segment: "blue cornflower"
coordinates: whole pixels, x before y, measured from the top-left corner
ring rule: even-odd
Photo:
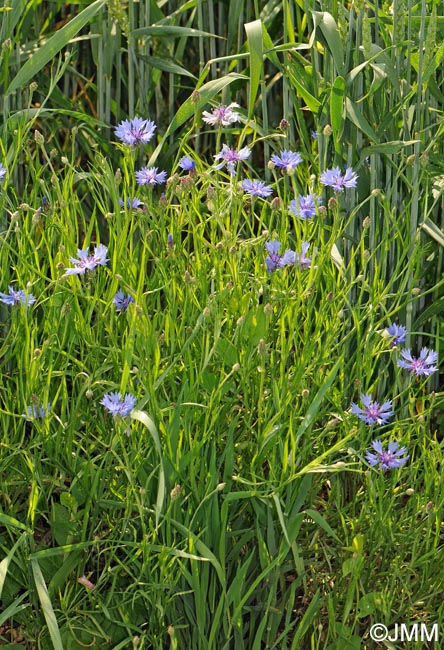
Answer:
[[[141,201],[136,197],[132,198],[132,199],[128,197],[126,201],[126,207],[129,209],[136,209],[143,206],[144,205],[142,201]],[[119,197],[119,203],[123,208],[125,205],[125,203],[123,199]]]
[[[230,149],[226,144],[224,144],[221,151],[214,156],[215,160],[222,159],[222,162],[216,165],[215,164],[215,169],[220,170],[226,165],[231,175],[235,175],[235,169],[236,165],[239,161],[248,159],[251,154],[251,150],[248,146],[244,147],[238,151],[234,149]]]
[[[369,451],[366,452],[366,461],[372,466],[380,465],[381,470],[385,470],[398,469],[408,461],[409,455],[405,455],[407,451],[406,447],[399,448],[399,444],[396,442],[388,442],[388,449],[385,451],[380,440],[372,441],[373,450],[377,453],[373,453]]]
[[[265,247],[269,254],[265,260],[268,272],[272,272],[277,269],[282,268],[287,265],[294,264],[295,262],[296,255],[294,251],[288,249],[281,255],[279,252],[282,244],[276,240],[266,242]]]
[[[351,406],[351,412],[364,422],[370,425],[378,424],[379,425],[385,424],[395,413],[391,410],[392,400],[385,401],[381,406],[378,402],[372,400],[370,394],[361,394],[360,398],[365,408],[363,409],[353,403]]]
[[[152,185],[164,183],[167,177],[167,172],[165,171],[158,172],[158,167],[153,167],[149,168],[145,167],[135,173],[137,185]]]
[[[24,306],[30,306],[36,302],[36,298],[31,294],[27,295],[24,290],[15,290],[12,286],[8,286],[9,294],[0,293],[0,301],[5,304],[13,306],[20,304]]]
[[[402,359],[398,359],[397,364],[398,366],[409,370],[411,375],[422,376],[429,376],[439,368],[435,365],[439,356],[436,351],[423,347],[418,358],[413,357],[410,349],[401,350]]]
[[[290,150],[283,150],[280,155],[274,154],[271,157],[271,162],[273,166],[283,169],[290,173],[302,162],[302,155],[298,152],[294,152]]]
[[[251,180],[247,179],[242,181],[240,185],[245,192],[253,196],[256,196],[264,198],[269,196],[273,191],[272,187],[259,180]]]
[[[311,137],[316,140],[319,138],[319,133],[316,131],[315,130],[311,130]]]
[[[321,198],[314,194],[310,194],[306,196],[299,196],[295,199],[291,200],[288,209],[290,213],[297,217],[304,219],[311,218],[316,215],[317,206],[321,206],[322,202]]]
[[[2,180],[6,175],[6,168],[2,165],[4,164],[0,163],[0,180]]]
[[[403,325],[392,324],[385,329],[387,334],[391,339],[390,343],[393,345],[398,345],[404,343],[406,339],[407,330]]]
[[[174,247],[174,242],[173,235],[170,233],[168,233],[167,238],[167,245],[169,249],[173,249]]]
[[[154,122],[150,120],[145,120],[139,117],[136,117],[131,120],[123,120],[115,129],[115,135],[123,142],[131,146],[135,146],[148,143],[153,137],[156,126]]]
[[[179,167],[185,171],[195,171],[196,167],[195,161],[191,158],[190,157],[185,155],[178,162]]]
[[[42,406],[31,405],[27,406],[27,413],[22,415],[27,421],[31,421],[39,418],[43,419],[48,416],[51,409],[51,405],[49,402],[46,407]]]
[[[123,399],[119,392],[112,392],[110,393],[106,393],[100,403],[114,416],[127,417],[133,409],[137,401],[136,397],[135,397],[128,392]]]
[[[321,172],[320,181],[323,185],[330,186],[337,192],[342,192],[346,188],[356,187],[358,177],[351,167],[346,168],[344,175],[342,175],[339,167],[335,167],[335,168]]]
[[[295,253],[295,259],[294,263],[299,266],[303,269],[307,269],[310,268],[312,258],[306,255],[310,246],[310,242],[303,242],[301,248],[301,253]]]
[[[128,294],[125,295],[122,289],[119,289],[113,298],[113,302],[116,306],[116,311],[127,311],[129,304],[130,304],[135,302],[132,296]]]
[[[74,275],[85,274],[86,271],[92,271],[99,265],[106,265],[108,261],[107,257],[106,257],[108,249],[105,245],[100,244],[94,248],[94,255],[89,255],[89,249],[78,249],[77,251],[78,259],[71,257],[70,261],[74,264],[74,268],[65,268],[66,275]]]
[[[221,105],[212,109],[211,113],[207,111],[203,111],[202,116],[202,120],[206,123],[212,126],[228,126],[240,120],[240,114],[232,109],[240,107],[237,103],[233,102],[227,106]]]

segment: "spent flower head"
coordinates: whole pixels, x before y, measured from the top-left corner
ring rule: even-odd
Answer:
[[[265,260],[267,271],[270,273],[277,269],[283,268],[284,266],[294,264],[296,256],[295,252],[289,249],[285,250],[284,254],[280,254],[281,244],[278,240],[273,240],[265,243],[265,248],[269,254]]]
[[[299,196],[295,199],[291,200],[288,208],[289,212],[295,216],[305,220],[306,219],[314,217],[316,215],[317,207],[322,206],[322,199],[318,196],[314,194],[310,194],[305,196]]]
[[[229,126],[234,123],[240,121],[240,114],[233,109],[240,107],[237,103],[233,102],[226,106],[222,104],[212,109],[211,113],[207,111],[203,111],[202,116],[202,120],[206,123],[212,126],[219,126],[217,127]]]
[[[136,181],[139,186],[160,184],[164,183],[167,177],[167,172],[165,171],[158,172],[158,167],[145,167],[140,170],[135,172]]]
[[[366,459],[369,464],[374,467],[379,465],[382,470],[398,469],[406,463],[409,457],[406,447],[401,447],[400,449],[398,442],[389,442],[387,450],[384,450],[381,440],[376,440],[372,442],[372,446],[375,453],[368,451],[366,453]]]
[[[332,187],[337,192],[342,192],[346,188],[356,187],[358,176],[351,167],[347,167],[343,175],[339,167],[335,167],[335,168],[327,170],[321,173],[320,182],[324,185]]]
[[[216,165],[215,164],[215,169],[220,170],[226,165],[229,172],[233,175],[235,174],[235,169],[238,162],[249,158],[251,154],[251,150],[250,147],[246,146],[239,150],[234,149],[230,149],[226,144],[224,144],[221,151],[214,156],[215,160],[222,160],[222,162]]]
[[[394,323],[387,327],[385,331],[387,336],[391,338],[390,342],[393,346],[401,344],[405,342],[407,333],[407,329],[402,325],[398,325]]]
[[[256,196],[260,197],[265,198],[269,196],[274,192],[271,186],[267,185],[262,181],[245,179],[247,180],[242,181],[240,185],[244,191],[252,196]]]
[[[129,393],[127,393],[124,397],[118,392],[113,392],[109,393],[106,393],[100,402],[113,416],[127,417],[133,409],[137,401],[136,397]]]
[[[381,406],[378,402],[372,400],[370,394],[361,394],[360,398],[363,405],[364,405],[364,409],[361,408],[354,403],[351,406],[351,412],[364,422],[370,425],[381,425],[386,423],[395,413],[391,410],[392,400],[385,401]]]
[[[402,359],[398,359],[397,364],[400,367],[409,370],[411,375],[420,376],[425,376],[427,377],[438,370],[437,364],[438,355],[436,351],[423,347],[418,358],[413,357],[409,348],[407,349],[401,350]]]
[[[76,275],[85,274],[86,271],[93,271],[97,266],[101,265],[103,266],[107,264],[108,260],[106,256],[107,254],[108,248],[102,244],[100,244],[94,248],[94,253],[89,256],[89,248],[77,250],[78,259],[71,257],[70,261],[74,264],[74,268],[65,268],[66,275]]]
[[[123,142],[131,146],[135,146],[148,143],[153,137],[156,126],[154,122],[150,120],[145,120],[139,117],[135,117],[131,120],[123,120],[115,129],[115,135]]]
[[[36,302],[36,298],[32,294],[28,294],[23,290],[16,290],[11,286],[8,287],[9,293],[7,294],[0,292],[0,301],[10,306],[21,305],[28,307]]]

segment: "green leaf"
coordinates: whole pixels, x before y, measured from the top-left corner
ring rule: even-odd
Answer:
[[[194,79],[198,79],[190,71],[174,62],[164,57],[163,58],[144,55],[139,54],[138,58],[144,61],[154,68],[161,70],[168,73],[176,74],[193,78]]]
[[[263,71],[263,60],[264,48],[262,26],[261,20],[255,20],[244,25],[247,36],[247,40],[250,57],[250,85],[249,90],[248,117],[253,116],[254,107]]]
[[[334,141],[336,152],[341,153],[341,145],[340,141],[342,134],[344,123],[344,99],[346,84],[345,79],[340,76],[336,78],[331,90],[330,101],[330,109],[331,125],[333,132]]]
[[[322,33],[326,41],[335,64],[336,70],[339,75],[343,75],[344,71],[344,50],[337,25],[332,15],[328,12],[324,12],[312,11],[315,27],[320,27]]]
[[[55,32],[25,63],[11,82],[5,93],[9,94],[24,86],[48,63],[58,54],[95,15],[105,4],[106,0],[96,0],[74,18],[60,29]]]
[[[374,145],[363,148],[360,154],[360,159],[363,160],[368,156],[374,154],[395,154],[400,152],[404,147],[411,146],[419,142],[419,140],[410,140],[408,141],[393,141]]]
[[[139,38],[143,36],[156,37],[162,37],[171,38],[172,36],[187,37],[200,37],[204,36],[214,38],[221,38],[221,37],[211,33],[191,28],[181,26],[165,25],[154,25],[136,29],[131,32],[133,37]]]
[[[54,650],[64,650],[57,621],[41,570],[38,563],[35,559],[31,559],[31,564],[33,575],[42,609],[48,628],[49,633],[53,644]]]
[[[430,236],[437,242],[442,246],[444,246],[444,232],[434,223],[427,217],[421,225],[421,228]]]
[[[346,113],[349,119],[371,140],[379,144],[379,138],[362,113],[355,103],[352,102],[349,97],[345,98]]]

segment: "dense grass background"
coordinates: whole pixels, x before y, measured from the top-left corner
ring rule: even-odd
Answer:
[[[8,1],[2,11],[0,163],[7,169],[1,185],[0,293],[12,286],[35,295],[35,305],[0,306],[2,383],[0,389],[0,597],[0,643],[9,649],[135,648],[213,650],[311,649],[354,650],[379,647],[368,637],[372,623],[442,623],[443,419],[442,371],[418,380],[396,365],[401,353],[384,334],[389,323],[405,324],[414,355],[425,345],[443,355],[443,116],[442,71],[444,19],[441,2],[346,3],[275,0],[268,2],[36,2]],[[403,468],[386,473],[369,466],[364,454],[376,438],[406,445],[410,459]],[[132,150],[115,140],[114,126],[136,114],[156,121],[156,136],[147,146]],[[267,274],[265,243],[273,238],[297,252],[310,241],[311,268],[289,267]],[[379,402],[392,399],[395,416],[383,427],[370,427],[349,412],[363,392]],[[81,277],[64,276],[78,250],[100,244],[108,246],[109,264]],[[214,156],[225,142],[234,147],[252,146],[252,154],[234,176],[214,169]],[[323,169],[348,165],[359,174],[358,186],[336,194],[318,182]],[[236,100],[242,121],[224,129],[211,129],[202,120],[202,110]],[[131,418],[112,418],[99,402],[114,389],[138,397]],[[324,208],[305,222],[288,213],[289,200],[312,191],[322,195]],[[134,170],[151,164],[169,173],[165,187],[136,188]],[[304,160],[291,175],[269,168],[270,155],[284,149],[300,151]],[[270,199],[249,198],[238,185],[245,178],[265,179],[274,189]],[[126,312],[118,313],[112,300],[119,287],[135,299]],[[52,406],[47,417],[26,421],[27,406]],[[196,159],[196,173],[186,174],[177,164],[185,153]],[[136,210],[120,207],[119,200],[137,196],[145,206]],[[384,648],[405,648],[405,643],[386,642]]]

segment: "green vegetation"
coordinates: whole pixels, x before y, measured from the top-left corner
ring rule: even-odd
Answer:
[[[99,0],[75,3],[8,0],[1,10],[0,107],[0,353],[2,376],[0,388],[0,645],[10,649],[339,650],[410,647],[402,639],[378,644],[369,637],[372,625],[442,624],[443,430],[443,342],[444,165],[442,160],[444,15],[441,2],[341,3],[304,0],[173,2]],[[136,115],[157,125],[147,143],[130,147],[114,129]],[[368,455],[376,440],[405,447],[400,466],[385,470]],[[202,113],[236,101],[238,117],[225,126],[210,125]],[[107,407],[112,392],[135,397],[132,413],[114,416]],[[358,176],[338,192],[320,175],[337,167]],[[139,186],[134,173],[146,167],[166,172],[167,181]],[[231,173],[217,156],[225,146],[246,153]],[[268,163],[285,150],[300,153],[302,161],[291,169]],[[418,375],[398,363],[434,350]],[[254,197],[241,185],[246,179],[262,181],[273,193]],[[298,201],[311,194],[315,197],[312,217],[297,217]],[[406,327],[406,340],[395,344],[386,329],[394,324]],[[360,398],[369,395],[375,410],[369,415]],[[271,256],[276,239],[286,262]],[[187,169],[182,157],[194,160],[195,169]]]

